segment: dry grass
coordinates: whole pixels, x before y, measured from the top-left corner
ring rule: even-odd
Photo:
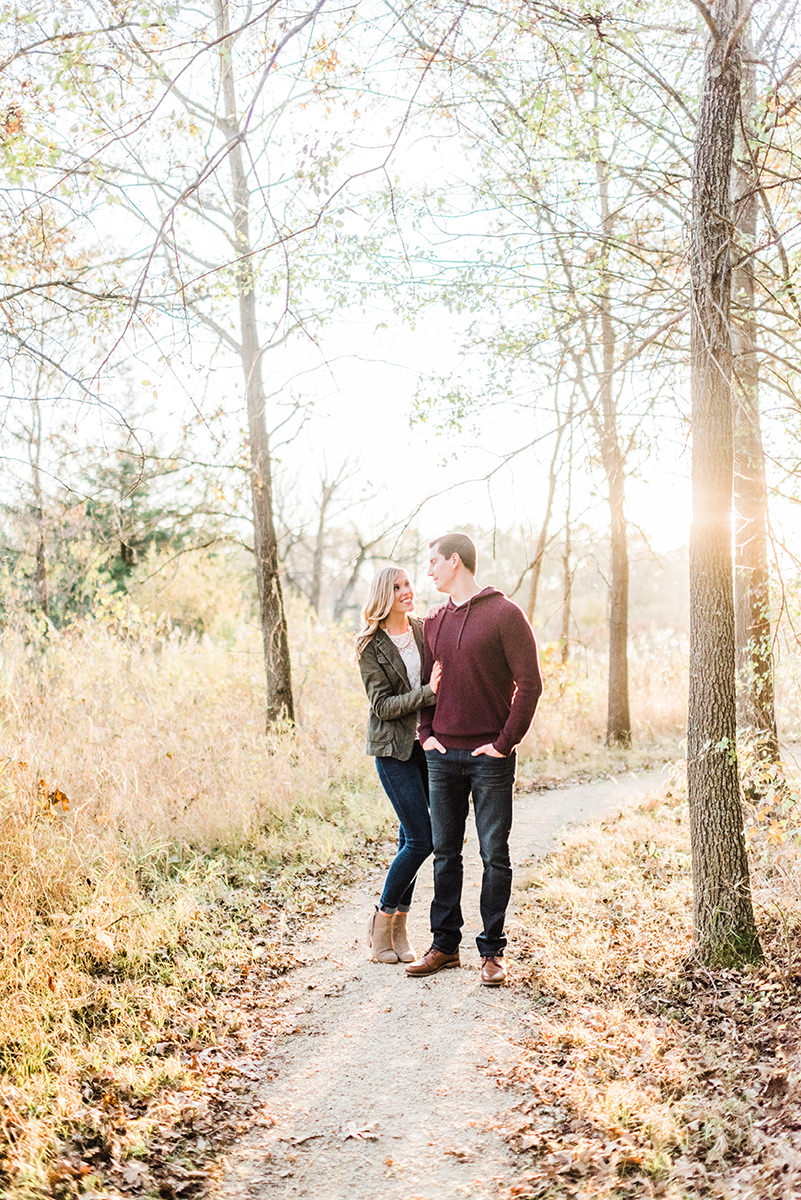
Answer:
[[[513,1082],[526,1097],[525,1114],[513,1136],[521,1157],[521,1179],[509,1194],[521,1197],[644,1197],[778,1200],[801,1191],[801,1162],[792,1146],[801,1113],[796,1087],[801,1077],[798,1036],[801,988],[792,950],[801,926],[801,859],[797,842],[771,816],[750,821],[749,835],[755,868],[755,898],[766,954],[765,962],[745,972],[700,970],[691,962],[690,887],[684,788],[679,776],[665,796],[655,796],[638,811],[568,837],[563,848],[541,865],[532,881],[531,900],[520,915],[517,968],[532,999],[524,1054]]]
[[[630,653],[630,700],[633,746],[631,751],[610,750],[604,746],[607,710],[606,661],[588,652],[583,656],[576,655],[566,669],[560,665],[558,646],[546,646],[541,650],[545,690],[535,721],[522,749],[530,759],[528,773],[556,783],[672,761],[682,754],[686,730],[687,681],[686,657],[677,644],[656,647],[634,641]]]
[[[221,998],[235,972],[255,957],[280,971],[290,964],[292,917],[341,884],[343,865],[357,844],[365,855],[386,829],[387,814],[361,743],[363,715],[345,638],[322,631],[304,615],[296,614],[295,662],[300,684],[301,721],[297,733],[263,736],[259,643],[246,635],[225,647],[207,640],[162,638],[133,612],[110,612],[43,643],[5,631],[1,704],[5,758],[0,783],[0,1116],[3,1186],[20,1196],[52,1194],[55,1147],[77,1138],[87,1119],[87,1096],[99,1092],[142,1101],[193,1076],[179,1047],[216,1041]],[[69,1195],[69,1172],[57,1172],[59,1189]]]
[[[344,775],[358,785],[370,778],[361,751],[363,713],[347,660],[344,635],[326,638],[307,617],[297,627],[295,659],[300,695],[300,726],[291,747],[280,735],[264,742],[263,675],[259,644],[252,631],[228,646],[208,640],[161,638],[146,628],[120,630],[117,620],[83,624],[56,636],[46,649],[26,645],[20,635],[6,634],[1,714],[9,760],[23,762],[49,793],[58,788],[70,798],[68,824],[71,829],[123,830],[128,843],[181,842],[197,849],[235,848],[249,842],[256,830],[266,839],[265,849],[281,851],[284,823],[297,816],[298,803],[322,814],[330,784]]]
[[[102,1184],[110,1164],[130,1162],[151,1143],[170,1095],[187,1105],[200,1087],[195,1051],[233,1036],[229,988],[254,966],[267,977],[291,966],[294,924],[375,854],[385,857],[390,814],[363,746],[365,703],[346,634],[322,628],[301,609],[290,614],[299,728],[264,738],[262,654],[256,631],[220,615],[225,603],[200,615],[216,639],[164,634],[164,623],[113,597],[89,620],[43,639],[40,629],[8,628],[3,632],[0,707],[4,751],[0,787],[0,1191],[13,1197],[70,1196]],[[550,676],[534,737],[528,774],[545,763],[552,774],[607,770],[625,756],[603,752],[603,704],[586,678],[580,683],[546,668]],[[675,713],[658,718],[659,667],[640,674],[651,708],[636,700],[652,735],[673,736]],[[185,622],[198,620],[191,604]]]

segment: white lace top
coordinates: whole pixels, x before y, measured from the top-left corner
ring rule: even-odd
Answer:
[[[412,690],[419,688],[421,683],[421,658],[412,630],[408,634],[400,635],[388,635],[399,652],[404,663]]]

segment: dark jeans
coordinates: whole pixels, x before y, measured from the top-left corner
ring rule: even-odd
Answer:
[[[379,905],[383,912],[407,911],[411,905],[416,877],[421,865],[432,852],[432,839],[430,822],[426,757],[419,743],[415,742],[410,760],[404,761],[391,757],[376,757],[376,765],[379,777],[399,820],[398,850],[388,872]]]
[[[459,946],[463,921],[461,906],[463,874],[462,850],[471,793],[483,868],[480,908],[483,930],[476,940],[481,956],[500,956],[507,943],[503,927],[510,897],[512,876],[508,844],[512,821],[512,806],[517,754],[500,759],[485,756],[473,757],[470,750],[449,750],[443,754],[436,750],[427,750],[434,854],[434,898],[431,908],[431,925],[434,946],[446,953],[454,953]]]

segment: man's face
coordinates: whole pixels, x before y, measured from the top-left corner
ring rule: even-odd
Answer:
[[[437,548],[433,547],[430,552],[428,575],[433,581],[438,591],[449,594],[456,575],[460,560],[458,554],[454,554],[449,558],[444,558]]]

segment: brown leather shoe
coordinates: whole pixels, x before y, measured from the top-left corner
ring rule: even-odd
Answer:
[[[488,956],[482,958],[482,963],[480,977],[481,984],[485,986],[498,986],[503,984],[506,980],[506,968],[504,962],[503,957]]]
[[[432,946],[422,957],[405,968],[407,975],[417,977],[427,976],[438,972],[443,969],[460,967],[460,958],[458,950],[452,954],[447,954]]]

